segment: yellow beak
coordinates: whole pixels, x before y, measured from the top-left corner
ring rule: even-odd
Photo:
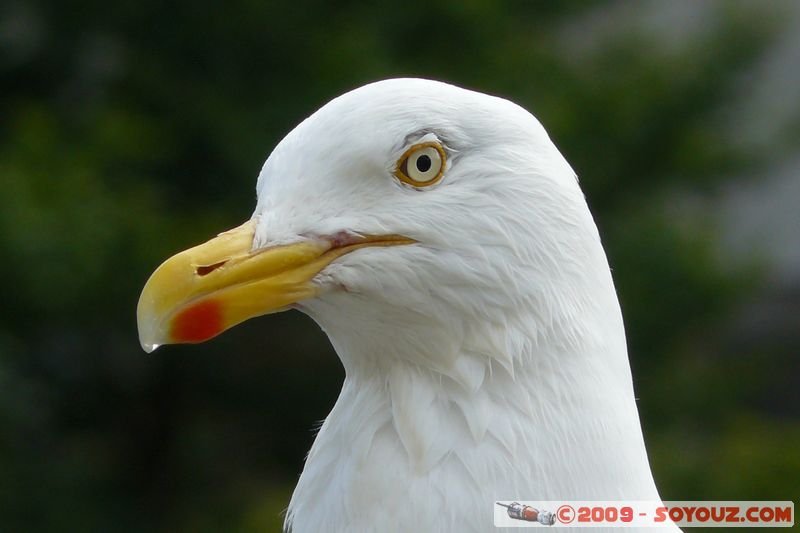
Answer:
[[[331,262],[347,253],[366,246],[389,246],[414,243],[412,239],[396,235],[382,236],[340,236],[325,239],[309,240],[257,250],[252,249],[256,221],[252,220],[235,229],[228,231],[205,243],[177,254],[160,265],[146,283],[139,300],[137,314],[140,342],[144,350],[149,353],[164,344],[203,342],[250,318],[284,310],[291,304],[313,297],[322,289],[311,280]]]

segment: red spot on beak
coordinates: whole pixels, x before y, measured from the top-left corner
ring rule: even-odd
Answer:
[[[221,304],[213,298],[195,304],[188,307],[175,316],[172,321],[170,333],[174,342],[181,343],[199,343],[207,340],[221,333],[223,329]]]

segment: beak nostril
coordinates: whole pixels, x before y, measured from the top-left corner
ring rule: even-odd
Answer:
[[[210,265],[202,265],[196,267],[196,275],[201,276],[205,276],[209,274],[219,268],[223,266],[227,263],[227,259]]]

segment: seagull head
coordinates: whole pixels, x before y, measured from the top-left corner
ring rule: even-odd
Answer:
[[[592,332],[590,323],[575,318],[600,302],[591,300],[598,270],[608,272],[595,228],[573,171],[533,115],[507,100],[433,81],[414,79],[393,79],[367,85],[334,99],[298,125],[272,151],[258,176],[256,209],[250,221],[169,259],[154,272],[143,290],[137,311],[141,346],[149,352],[161,344],[202,342],[251,317],[294,308],[311,315],[330,336],[348,371],[401,357],[429,367],[474,387],[482,374],[474,365],[493,357],[508,365],[526,342],[559,342]],[[525,331],[518,338],[508,332]]]
[[[490,523],[497,496],[585,500],[658,499],[644,448],[634,396],[620,311],[604,250],[574,173],[534,116],[510,101],[432,81],[397,78],[370,84],[335,98],[296,127],[276,146],[259,173],[256,210],[246,223],[167,260],[153,274],[143,289],[138,308],[140,341],[147,352],[162,344],[202,342],[249,318],[293,308],[309,314],[327,333],[347,372],[342,393],[318,435],[289,507],[285,524],[297,531],[316,531],[323,522],[333,531],[383,531],[389,523],[404,531],[484,531]]]

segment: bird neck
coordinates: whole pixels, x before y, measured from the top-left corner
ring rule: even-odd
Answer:
[[[349,365],[342,393],[315,441],[295,497],[318,489],[334,478],[356,484],[346,488],[356,495],[362,482],[376,490],[386,486],[385,475],[406,488],[422,482],[446,485],[454,483],[466,484],[488,501],[494,498],[611,500],[618,499],[658,499],[645,451],[624,345],[612,351],[538,345],[512,369],[487,358],[480,383],[463,381],[440,371],[398,358],[386,364]],[[474,359],[474,353],[463,353],[462,359]]]

